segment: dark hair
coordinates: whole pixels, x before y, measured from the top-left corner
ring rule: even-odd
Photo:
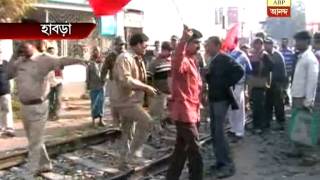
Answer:
[[[307,31],[301,31],[299,32],[294,35],[294,39],[299,40],[311,40],[312,38],[311,34]]]
[[[258,37],[252,41],[254,42],[252,43],[258,43],[263,44],[264,42],[264,40],[262,38]]]
[[[315,32],[314,36],[313,37],[314,41],[317,43],[319,43],[320,41],[320,32]]]
[[[257,33],[256,33],[255,37],[258,38],[262,38],[264,41],[267,36],[265,32],[259,32]]]
[[[165,41],[163,43],[162,41],[161,49],[163,50],[167,50],[172,51],[173,49],[170,43],[171,42]]]
[[[136,46],[136,45],[147,41],[150,39],[143,33],[137,33],[133,35],[132,35],[129,41],[129,45],[132,46]]]
[[[208,42],[212,42],[217,46],[221,46],[222,43],[220,38],[217,36],[211,36],[210,38],[209,36]]]

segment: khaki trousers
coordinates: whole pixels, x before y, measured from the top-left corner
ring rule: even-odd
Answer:
[[[4,95],[0,96],[0,128],[7,129],[14,129],[13,117],[12,106],[11,95],[9,94]]]
[[[137,151],[142,149],[142,145],[147,139],[152,127],[152,118],[142,106],[142,104],[136,104],[129,107],[125,107],[117,108],[117,109],[121,115],[121,128],[122,132],[121,143],[121,149],[120,154],[122,159],[121,160],[123,163],[126,162],[132,158],[132,157]]]
[[[46,121],[48,117],[48,101],[41,104],[33,105],[22,105],[21,110],[23,121],[24,128],[29,142],[28,149],[29,152],[28,155],[27,169],[33,174],[42,169],[51,165],[49,157],[47,153],[46,148],[44,142],[45,127]]]
[[[161,92],[155,96],[151,98],[150,110],[149,112],[152,117],[157,120],[161,120],[167,117],[168,116],[167,109],[167,101],[168,95],[164,93]]]

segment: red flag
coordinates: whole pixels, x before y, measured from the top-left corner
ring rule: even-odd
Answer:
[[[127,4],[132,0],[89,0],[89,2],[92,8],[95,15],[96,16],[102,16],[113,15],[117,13],[119,11]]]
[[[238,35],[239,29],[239,25],[238,23],[236,24],[231,28],[229,30],[227,33],[226,37],[223,43],[222,42],[221,51],[228,52],[236,48],[238,44]]]

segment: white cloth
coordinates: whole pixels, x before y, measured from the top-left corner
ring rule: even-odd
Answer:
[[[13,129],[14,128],[13,119],[12,105],[11,100],[11,95],[9,94],[4,95],[0,96],[0,127],[6,129],[11,128],[9,129]]]
[[[244,85],[239,84],[235,86],[235,88],[234,92],[235,98],[239,106],[239,109],[237,110],[232,110],[230,107],[228,114],[229,120],[231,127],[231,132],[235,133],[238,136],[244,136],[245,130],[245,100]]]
[[[292,88],[291,92],[293,98],[305,98],[303,104],[304,102],[304,106],[309,106],[313,105],[315,98],[318,79],[319,67],[319,63],[316,57],[310,48],[298,56],[298,59],[295,70],[292,84]]]

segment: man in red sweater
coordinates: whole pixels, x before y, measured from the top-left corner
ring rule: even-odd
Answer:
[[[174,57],[172,61],[172,93],[171,116],[172,119],[175,123],[177,131],[177,138],[174,152],[172,156],[172,161],[168,171],[166,179],[169,180],[178,180],[186,160],[188,159],[189,164],[190,180],[202,180],[203,168],[203,164],[198,141],[199,141],[199,134],[198,129],[200,121],[200,95],[202,83],[201,77],[197,65],[197,59],[196,55],[200,47],[200,42],[199,40],[202,36],[202,34],[196,30],[184,26],[183,34],[181,39],[177,46]]]

